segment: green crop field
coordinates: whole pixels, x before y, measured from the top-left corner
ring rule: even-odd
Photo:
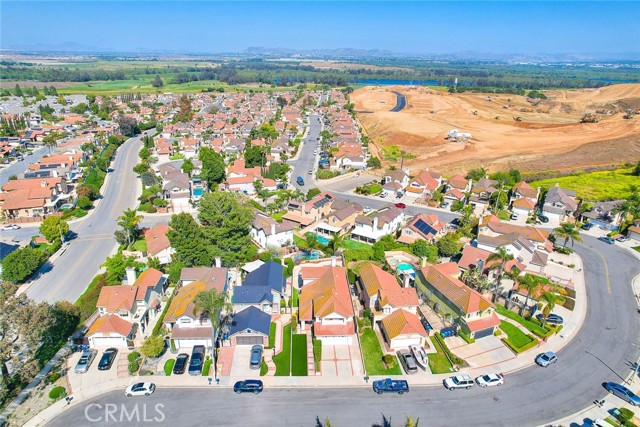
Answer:
[[[633,168],[624,168],[610,171],[600,171],[588,173],[584,173],[535,181],[528,183],[534,188],[539,186],[546,190],[558,183],[560,187],[571,190],[576,190],[578,198],[591,201],[601,201],[623,199],[627,197],[630,193],[629,188],[631,185],[640,186],[640,177],[631,175]]]

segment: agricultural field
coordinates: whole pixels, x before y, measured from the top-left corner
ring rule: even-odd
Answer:
[[[595,89],[561,90],[542,91],[547,99],[533,99],[522,95],[487,93],[450,93],[423,86],[368,86],[355,90],[351,95],[360,122],[373,143],[373,150],[388,164],[399,166],[399,157],[392,155],[402,150],[410,154],[404,158],[404,166],[416,171],[427,167],[445,174],[464,173],[468,170],[482,166],[492,171],[514,168],[523,171],[568,171],[586,169],[601,169],[640,160],[640,114],[624,119],[627,109],[640,112],[640,84],[618,84]],[[399,91],[407,96],[407,107],[399,112],[390,112],[396,101],[392,91]],[[470,138],[457,142],[446,139],[448,132],[453,129],[472,134]],[[579,123],[586,112],[597,118],[597,123]]]

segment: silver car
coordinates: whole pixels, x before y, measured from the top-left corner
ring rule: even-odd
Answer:
[[[77,363],[74,371],[79,374],[87,372],[97,353],[97,351],[93,349],[90,349],[83,351],[82,355]]]

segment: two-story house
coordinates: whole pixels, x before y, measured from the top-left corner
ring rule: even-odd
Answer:
[[[325,216],[331,212],[331,206],[335,199],[335,196],[329,192],[322,192],[307,202],[290,201],[287,207],[287,212],[282,218],[291,221],[304,227],[322,219]]]
[[[355,226],[351,233],[352,239],[372,244],[376,242],[382,237],[396,232],[401,228],[405,221],[406,217],[403,209],[393,206],[389,206],[381,209],[371,216],[357,215],[355,222]]]
[[[171,246],[171,244],[167,236],[168,231],[171,229],[168,225],[161,224],[157,224],[144,230],[144,236],[147,247],[147,256],[158,258],[160,264],[166,264],[171,262],[171,258],[175,251]]]
[[[403,309],[398,309],[381,320],[380,325],[380,331],[385,343],[387,349],[392,350],[406,349],[412,345],[424,346],[427,340],[428,333],[422,324],[419,317],[412,313]]]
[[[426,266],[419,271],[416,277],[416,285],[424,294],[428,304],[450,321],[456,323],[469,337],[477,339],[493,335],[495,328],[500,325],[500,321],[495,312],[495,306],[475,290],[467,286],[458,279],[460,271],[456,263],[451,262],[442,264]]]
[[[273,261],[269,261],[247,274],[241,286],[234,287],[232,301],[235,314],[251,306],[254,306],[267,313],[280,313],[280,300],[282,299],[285,289],[286,281],[284,277],[284,270],[282,265]]]
[[[253,241],[257,243],[260,248],[265,249],[268,247],[276,247],[287,246],[293,242],[293,234],[296,224],[290,221],[286,220],[280,223],[268,216],[258,212],[255,216],[251,227],[250,234]]]
[[[560,188],[556,182],[556,186],[549,188],[549,189],[545,197],[542,209],[542,213],[550,219],[555,219],[555,221],[565,221],[567,217],[572,217],[577,209],[578,205],[576,198],[576,191]]]
[[[500,191],[498,187],[498,182],[487,178],[482,178],[474,185],[472,187],[470,191],[469,202],[472,207],[477,211],[484,211],[488,209],[491,202],[491,198],[493,194]]]
[[[428,242],[433,242],[438,238],[446,233],[447,229],[447,224],[439,219],[437,215],[421,213],[408,221],[406,225],[402,227],[401,233],[398,242],[410,244],[418,240],[424,240]]]
[[[66,179],[63,177],[54,177],[50,178],[39,178],[10,180],[2,186],[2,191],[0,194],[0,212],[7,218],[42,217],[57,212],[63,205],[73,203],[73,198],[67,189]]]
[[[316,226],[316,233],[330,237],[337,235],[340,236],[350,231],[355,225],[355,221],[358,215],[362,213],[363,209],[361,205],[357,203],[352,203],[336,199],[331,206],[331,212],[327,215],[325,217],[323,221]]]
[[[310,328],[314,336],[322,341],[323,345],[350,345],[355,338],[354,314],[345,267],[331,266],[316,280],[306,285],[301,289],[299,299],[299,316],[300,330],[304,331]]]
[[[360,298],[365,308],[369,308],[372,312],[375,319],[379,320],[399,309],[403,309],[415,315],[417,313],[418,299],[416,290],[411,287],[402,287],[394,276],[372,263],[368,263],[360,268],[358,279]]]
[[[199,293],[215,289],[219,292],[227,292],[228,282],[228,272],[227,268],[211,267],[209,268],[184,268],[181,273],[181,281],[182,285],[177,291],[173,298],[164,318],[164,325],[171,334],[171,339],[175,347],[189,349],[196,345],[203,345],[209,348],[213,348],[213,329],[207,313],[198,313],[194,312],[195,307],[193,301]]]
[[[434,193],[442,184],[442,176],[436,172],[432,172],[428,170],[424,170],[411,180],[406,188],[406,195],[416,198],[423,198],[430,199]]]

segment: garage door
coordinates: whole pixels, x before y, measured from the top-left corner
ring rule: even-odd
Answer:
[[[349,345],[351,344],[352,336],[321,336],[323,337],[319,337],[322,341],[323,346],[324,345]]]
[[[482,330],[475,333],[474,337],[477,339],[492,335],[494,331],[493,328],[487,328],[489,329]]]
[[[93,337],[93,347],[126,347],[126,340],[121,337]]]
[[[194,346],[198,345],[202,345],[206,347],[211,347],[210,343],[211,342],[203,339],[175,339],[174,342],[177,348],[183,348],[190,349]]]
[[[255,345],[257,344],[262,345],[263,343],[263,338],[260,336],[244,336],[240,337],[236,337],[236,345]]]

